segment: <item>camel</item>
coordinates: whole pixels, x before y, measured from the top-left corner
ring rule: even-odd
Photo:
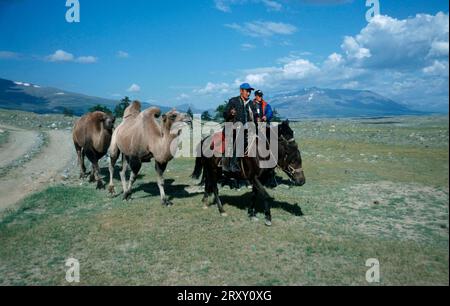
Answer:
[[[118,126],[113,135],[109,152],[110,156],[109,168],[110,176],[109,191],[112,196],[116,195],[113,179],[114,167],[120,155],[122,155],[122,169],[120,174],[123,190],[123,200],[129,200],[132,193],[132,187],[136,180],[143,163],[147,163],[154,159],[157,176],[157,183],[159,188],[162,204],[168,206],[173,205],[166,195],[164,189],[164,180],[163,175],[168,163],[174,158],[172,152],[174,141],[180,134],[183,127],[187,124],[193,123],[189,115],[172,110],[162,116],[161,125],[157,120],[161,115],[160,109],[153,107],[141,112],[141,102],[135,101],[124,111],[124,121]],[[128,183],[126,179],[126,172],[129,166],[131,169],[131,173]]]
[[[90,182],[97,181],[97,189],[100,189],[104,187],[103,182],[99,175],[99,168],[98,161],[106,155],[111,141],[115,121],[115,117],[109,114],[97,111],[98,112],[89,113],[77,120],[74,125],[73,132],[73,140],[78,157],[78,163],[81,169],[80,178],[86,177],[86,168],[84,162],[85,155],[92,164],[92,170],[90,174]]]

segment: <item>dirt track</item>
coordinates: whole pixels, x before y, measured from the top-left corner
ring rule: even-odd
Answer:
[[[11,206],[31,193],[37,191],[51,183],[62,179],[62,175],[65,170],[74,166],[75,156],[75,152],[72,145],[69,131],[48,131],[49,139],[49,143],[30,161],[19,167],[12,170],[4,177],[0,178],[0,193],[1,197],[0,204],[0,211]],[[7,164],[6,160],[20,157],[20,152],[26,155],[27,149],[31,147],[37,134],[34,132],[29,132],[17,129],[20,134],[16,134],[15,138],[19,137],[21,144],[16,146],[15,151],[16,155],[12,155],[10,149],[10,145],[6,143],[7,150],[1,150],[0,155],[0,162]]]
[[[37,139],[38,133],[33,131],[25,130],[17,128],[4,125],[0,125],[0,129],[8,130],[10,133],[7,144],[4,145],[0,150],[0,168],[7,166],[17,159],[29,152],[35,143]]]

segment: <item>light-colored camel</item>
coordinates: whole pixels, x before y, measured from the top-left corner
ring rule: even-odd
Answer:
[[[166,196],[164,189],[164,183],[163,174],[168,164],[174,157],[171,151],[171,146],[173,150],[174,141],[180,134],[183,127],[193,119],[188,115],[173,110],[163,115],[161,119],[161,123],[156,119],[160,117],[161,112],[159,108],[150,108],[141,112],[141,102],[135,101],[125,110],[123,122],[118,126],[113,135],[109,152],[110,156],[109,170],[110,174],[109,192],[115,196],[115,190],[113,181],[114,167],[120,155],[122,155],[122,169],[120,174],[123,190],[123,199],[128,201],[132,192],[132,187],[135,181],[143,163],[149,162],[154,158],[157,177],[157,181],[160,192],[162,205],[163,204],[168,206],[172,204]],[[129,166],[132,172],[128,183],[126,179],[126,172]]]
[[[90,181],[97,181],[97,188],[103,188],[103,182],[99,175],[99,167],[98,162],[107,152],[111,142],[115,120],[114,116],[98,111],[97,112],[89,113],[84,116],[77,121],[76,122],[73,129],[73,140],[78,156],[78,160],[81,170],[80,178],[84,178],[86,175],[86,168],[84,162],[85,155],[92,164],[92,170],[90,176]]]

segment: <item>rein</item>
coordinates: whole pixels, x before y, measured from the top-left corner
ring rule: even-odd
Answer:
[[[303,168],[299,168],[297,169],[292,166],[289,164],[288,163],[287,169],[283,169],[278,163],[277,166],[279,168],[290,176],[294,176],[295,174],[303,172]],[[282,135],[279,137],[288,144],[294,143],[295,142],[295,138],[294,137],[288,140]],[[284,161],[286,164],[288,156],[286,153],[286,156],[284,157]]]

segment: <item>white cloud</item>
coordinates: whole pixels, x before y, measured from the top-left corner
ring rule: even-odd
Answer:
[[[129,92],[135,93],[140,92],[141,88],[140,86],[136,84],[132,84],[127,90]]]
[[[179,95],[175,98],[177,101],[189,99],[190,97],[188,94],[184,93],[183,93]]]
[[[118,51],[117,53],[117,57],[119,58],[126,59],[124,58],[129,58],[129,53],[124,51]]]
[[[56,62],[73,61],[74,59],[74,55],[63,50],[57,50],[56,52],[51,55],[47,56],[47,60],[52,62]]]
[[[74,62],[78,63],[87,64],[95,63],[99,60],[96,57],[92,56],[81,56],[76,58],[73,54],[70,53],[63,50],[58,50],[52,54],[46,57],[46,60],[52,62]]]
[[[96,57],[92,56],[80,56],[82,57],[78,57],[75,61],[76,62],[85,64],[96,63],[98,59]]]
[[[270,0],[262,0],[262,3],[266,6],[268,10],[277,11],[278,11],[282,10],[283,6],[278,2]]]
[[[230,85],[226,83],[216,83],[208,82],[205,87],[204,87],[200,89],[195,89],[193,92],[197,94],[205,95],[216,94],[224,94],[229,92],[230,90]]]
[[[432,44],[430,52],[429,51],[428,57],[433,57],[431,58],[438,57],[448,57],[449,55],[449,42],[441,41],[434,41]]]
[[[254,37],[260,37],[267,38],[276,35],[291,35],[295,33],[298,29],[293,25],[289,24],[280,22],[259,21],[247,22],[243,24],[232,23],[224,25],[229,28],[237,31],[244,35]]]
[[[351,59],[361,60],[365,58],[369,58],[371,57],[371,53],[369,49],[360,46],[360,45],[356,40],[355,38],[347,36],[344,40],[343,45],[342,43],[341,47],[345,52],[348,58]]]
[[[423,68],[423,72],[428,75],[445,76],[447,76],[448,78],[449,72],[449,65],[448,61],[441,61],[435,60],[432,65],[431,65],[427,67]]]
[[[280,3],[276,1],[272,0],[214,0],[215,5],[216,9],[226,13],[230,13],[232,11],[231,6],[238,5],[242,5],[248,3],[257,4],[261,4],[265,6],[268,11],[281,11],[283,7],[284,6]]]
[[[435,15],[421,14],[407,19],[401,20],[387,16],[380,15],[375,17],[359,34],[354,37],[346,37],[342,46],[343,51],[345,52],[349,60],[357,60],[360,65],[364,67],[386,68],[397,69],[416,69],[433,61],[433,57],[438,56],[448,56],[449,14],[439,13]]]
[[[16,59],[20,56],[17,53],[9,51],[0,51],[0,59]]]
[[[331,54],[323,61],[315,63],[302,57],[301,53],[291,53],[287,56],[278,60],[278,66],[251,69],[240,72],[241,76],[234,81],[232,89],[228,84],[228,91],[234,90],[241,83],[245,81],[255,87],[266,88],[269,92],[315,86],[333,88],[362,89],[372,90],[395,100],[423,110],[447,109],[449,100],[449,62],[448,57],[449,51],[448,27],[449,15],[444,13],[438,13],[434,15],[419,14],[413,17],[401,20],[386,16],[377,16],[355,36],[345,36],[342,42],[341,50]],[[238,25],[234,28],[241,30],[248,27]],[[254,34],[265,33],[264,29]]]
[[[256,48],[256,46],[252,44],[246,43],[242,44],[241,45],[241,49],[245,51],[251,50],[255,48]]]

